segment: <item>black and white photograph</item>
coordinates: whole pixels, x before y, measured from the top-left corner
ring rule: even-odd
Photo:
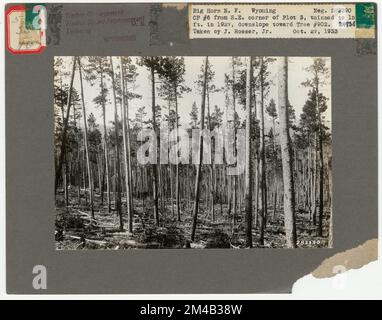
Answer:
[[[48,3],[7,1],[3,9],[3,90],[0,126],[4,125],[0,144],[3,148],[0,190],[4,236],[0,240],[0,251],[4,261],[0,278],[0,296],[9,299],[80,299],[133,300],[124,307],[124,314],[144,318],[224,317],[246,319],[258,313],[257,304],[250,300],[375,299],[381,295],[382,264],[378,250],[381,237],[381,193],[382,174],[378,175],[382,137],[378,76],[381,72],[378,51],[378,5],[372,2],[282,2],[278,0],[263,2],[163,2],[159,0],[105,3],[92,0],[78,3],[52,0]]]
[[[332,203],[331,57],[219,56],[55,56],[54,61],[54,84],[55,246],[57,250],[124,249],[206,249],[211,248],[234,249],[257,248],[330,248],[334,246],[332,228],[333,220]]]

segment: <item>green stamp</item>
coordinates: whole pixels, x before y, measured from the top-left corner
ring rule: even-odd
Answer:
[[[40,10],[45,10],[45,5],[43,4],[28,3],[24,5],[26,9],[25,17],[25,21],[26,29],[33,30],[40,30],[41,28]]]
[[[367,28],[367,29],[376,27],[375,26],[375,4],[373,3],[356,3],[356,27],[359,28]]]

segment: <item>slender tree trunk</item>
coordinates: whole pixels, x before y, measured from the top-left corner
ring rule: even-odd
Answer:
[[[128,143],[127,138],[128,134],[126,126],[127,121],[126,116],[126,109],[127,103],[128,98],[126,97],[124,75],[124,71],[123,66],[122,57],[120,57],[120,80],[122,91],[122,118],[123,138],[124,166],[125,176],[126,198],[126,206],[128,222],[128,226],[127,231],[131,233],[133,232],[133,218],[131,208],[132,210],[131,201],[131,194],[130,175],[129,160],[128,160],[130,152],[130,146]]]
[[[86,157],[87,170],[88,176],[89,192],[89,196],[91,211],[92,218],[94,218],[94,212],[93,191],[93,184],[92,173],[90,165],[90,157],[88,144],[87,131],[87,123],[86,112],[84,96],[83,83],[82,75],[80,58],[76,58],[78,59],[78,63],[80,79],[81,92],[82,106],[83,113],[84,127],[84,138]]]
[[[130,193],[129,197],[130,201],[129,200],[132,223],[134,218],[133,201],[133,199],[134,201],[132,189],[133,191],[132,176],[133,176],[132,172],[131,150],[130,134],[129,113],[129,101],[127,97],[126,101],[125,116],[126,122],[125,127],[126,125],[126,138],[128,149],[127,157],[128,165],[128,180],[130,188],[129,189],[129,193]]]
[[[140,166],[141,176],[141,183],[140,187],[141,191],[141,199],[142,213],[142,217],[144,217],[144,189],[143,187],[144,175],[145,177],[144,172],[144,167],[142,166]]]
[[[105,163],[103,160],[102,167],[102,175],[101,188],[100,193],[101,191],[101,206],[103,209],[104,203],[104,198],[105,178],[106,174],[105,169]]]
[[[158,163],[152,165],[153,177],[153,189],[154,211],[154,217],[156,225],[159,226],[159,220],[158,199]],[[155,98],[155,71],[153,66],[152,65],[150,72],[151,72],[152,106],[152,117],[153,129],[156,134],[158,134],[157,129],[156,121]],[[158,145],[156,151],[155,149],[157,162],[158,162],[158,156],[159,158],[158,150],[159,146]]]
[[[258,156],[259,158],[258,152],[256,149],[255,156],[256,167],[254,171],[255,175],[254,180],[255,199],[254,218],[254,225],[257,229],[258,223],[258,214],[260,206],[259,203],[259,167],[258,162],[259,164]],[[257,150],[257,141],[255,141],[255,147]],[[256,110],[254,112],[256,115]]]
[[[228,210],[227,214],[229,218],[231,211],[231,203],[230,199],[229,194],[230,189],[229,186],[231,179],[232,178],[227,176],[227,163],[223,169],[222,167],[222,174],[224,177],[224,186],[222,190],[222,197],[221,201],[223,202],[223,201],[228,204]],[[224,75],[226,76],[226,80],[225,101],[225,121],[224,136],[223,147],[224,145],[225,147],[229,140],[227,134],[230,125],[228,115],[230,102],[229,99],[229,91],[228,87],[229,85],[229,80],[228,75]]]
[[[293,150],[294,156],[293,154],[294,164],[294,174],[296,201],[295,199],[296,210],[298,210],[299,206],[299,188],[300,182],[299,178],[298,165],[298,160],[299,160],[297,148],[298,147],[294,146]],[[296,136],[294,132],[294,136],[293,141],[296,141]]]
[[[62,166],[63,164],[66,146],[67,133],[68,123],[70,112],[71,103],[72,97],[72,91],[75,72],[76,61],[76,57],[73,57],[73,63],[70,83],[68,95],[67,105],[66,112],[66,116],[63,120],[63,131],[61,141],[60,153],[57,167],[55,173],[55,196],[57,192],[57,190],[58,184],[62,170]]]
[[[319,142],[318,140],[319,146],[319,154],[320,158],[319,167],[319,201],[318,224],[318,236],[322,237],[323,235],[323,205],[324,199],[323,201],[324,189],[324,170],[323,147],[322,124],[321,118],[321,114],[319,104],[319,87],[318,76],[316,76],[316,105],[318,117],[319,125]]]
[[[279,131],[280,135],[280,139],[282,162],[283,175],[284,195],[284,220],[286,239],[286,246],[289,248],[295,248],[297,239],[295,220],[295,194],[292,167],[293,169],[291,143],[289,131],[288,99],[288,57],[284,57],[280,59],[278,68],[278,91],[279,101],[278,105],[279,109],[280,129]]]
[[[83,177],[84,193],[85,201],[85,205],[87,208],[88,204],[88,198],[86,190],[87,189],[86,182],[86,168],[85,170],[86,162],[86,153],[84,149],[83,152],[82,165],[83,171],[82,169]],[[85,146],[85,141],[84,144]]]
[[[179,171],[179,164],[177,160],[176,167],[176,204],[177,220],[181,222],[180,203],[180,197],[179,192],[180,192]],[[179,130],[178,110],[177,89],[177,84],[175,81],[174,87],[174,91],[175,109],[176,123],[175,121],[176,129],[176,135],[177,135],[176,139],[177,139],[176,144],[177,148],[176,153],[177,151],[177,157],[179,156],[178,152],[179,152],[178,148]]]
[[[199,143],[199,162],[197,166],[195,186],[195,201],[193,211],[193,219],[191,235],[191,241],[193,242],[195,238],[197,220],[199,207],[200,189],[200,184],[202,176],[201,170],[203,158],[203,137],[202,132],[200,132]],[[207,81],[208,57],[206,57],[205,62],[204,78],[203,85],[201,105],[201,119],[200,121],[201,131],[204,129],[205,115],[206,93]]]
[[[260,140],[258,145],[257,143],[257,182],[258,186],[257,191],[257,197],[258,214],[257,214],[259,226],[259,243],[260,245],[264,245],[264,235],[265,231],[264,216],[264,212],[263,189],[263,167],[262,163],[263,157],[262,159],[261,128],[261,108],[259,108],[258,113],[259,111],[260,129],[259,127],[260,135]]]
[[[254,143],[255,152],[254,153],[254,162],[255,166],[254,173],[254,197],[255,195],[254,204],[254,227],[257,228],[259,220],[258,216],[259,210],[261,206],[259,202],[259,184],[260,174],[259,169],[260,171],[259,161],[260,157],[259,154],[258,141],[255,140]],[[255,117],[256,122],[257,120],[257,113],[258,111],[256,97],[256,93],[255,88],[252,88],[252,92],[253,113]],[[260,234],[260,238],[262,237]],[[254,130],[254,128],[251,129]],[[260,231],[261,233],[261,228]]]
[[[212,145],[212,141],[210,141],[210,160],[210,178],[209,189],[210,201],[211,205],[210,206],[212,219],[213,223],[215,221],[214,198],[214,185],[213,181],[214,177],[213,163],[213,159],[212,155],[213,151]],[[207,101],[207,111],[208,119],[207,124],[208,128],[207,128],[210,132],[211,128],[211,124],[210,107],[210,101],[208,85],[206,89]]]
[[[232,88],[233,108],[233,122],[234,134],[236,138],[236,95],[234,86],[236,82],[235,75],[235,64],[234,57],[232,57]],[[233,198],[232,196],[233,205],[232,203],[233,209],[233,225],[237,224],[236,223],[237,205],[237,191],[238,179],[237,175],[233,175]],[[236,158],[237,156],[237,152],[236,139],[235,137],[234,144],[234,154]]]
[[[312,152],[313,154],[313,165],[312,188],[311,205],[312,203],[312,219],[313,225],[316,225],[316,202],[317,186],[317,182],[316,184],[317,178],[317,145],[316,132],[314,135],[314,143]]]
[[[273,175],[274,173],[273,181],[273,207],[272,220],[274,220],[276,213],[277,193],[277,154],[275,138],[276,137],[275,122],[275,118],[276,117],[272,116],[272,121],[273,135],[272,140],[273,160]]]
[[[116,142],[115,140],[116,145],[115,149],[116,155],[115,153],[116,172],[114,173],[116,178],[115,180],[116,200],[116,207],[117,213],[119,217],[120,223],[120,230],[122,231],[124,230],[124,226],[122,213],[121,202],[121,175],[120,170],[119,147],[119,142],[118,115],[116,97],[115,77],[114,73],[113,62],[111,55],[110,58],[111,74],[112,82],[113,96],[114,108],[115,136]]]
[[[96,156],[97,166],[98,182],[98,188],[100,193],[100,197],[102,197],[101,192],[102,179],[101,176],[101,166],[99,152],[99,146],[97,146],[97,152]]]
[[[277,185],[276,183],[278,182],[275,182],[274,189],[274,194],[273,198],[274,196],[273,203],[273,210],[272,219],[273,221],[276,215],[277,199]]]
[[[68,198],[68,186],[67,175],[67,171],[66,154],[64,157],[64,161],[65,163],[63,167],[63,171],[62,173],[63,177],[64,193],[65,207],[68,208],[69,199]]]
[[[168,168],[170,187],[170,199],[171,211],[173,218],[175,215],[173,199],[173,174],[172,165],[170,161],[170,154],[168,151]],[[170,120],[170,110],[171,112],[170,97],[168,100],[168,127],[167,138],[169,142],[170,136],[171,127]]]
[[[77,191],[78,205],[81,205],[81,166],[80,147],[80,141],[78,132],[77,128],[76,117],[76,109],[74,104],[73,106],[74,120],[75,134],[76,138],[77,158],[77,170],[76,174],[77,180],[76,178],[77,186]]]
[[[260,135],[261,151],[260,149],[261,165],[261,175],[260,177],[261,181],[260,185],[261,191],[261,195],[262,209],[260,213],[260,231],[261,229],[260,243],[264,245],[264,232],[266,227],[267,213],[267,192],[266,169],[265,144],[265,133],[264,104],[264,78],[263,61],[263,57],[261,57],[260,64],[260,95],[261,93],[260,101],[261,105],[260,106],[260,118],[261,124]]]
[[[328,161],[327,167],[328,173],[328,195],[329,197],[328,206],[330,214],[329,221],[329,234],[328,239],[329,237],[328,244],[329,248],[332,248],[333,246],[333,214],[331,197],[332,193],[332,176],[331,167],[329,164],[329,159]]]
[[[68,170],[67,157],[67,149],[65,146],[64,151],[64,161],[63,174],[64,193],[65,205],[67,209],[68,207],[69,202],[67,174]],[[62,76],[61,78],[61,108],[62,118],[64,122],[65,113],[64,112],[63,96],[62,81]]]
[[[106,108],[105,103],[103,98],[102,100],[102,106],[103,126],[103,130],[104,156],[105,164],[106,176],[107,198],[108,211],[110,214],[111,210],[111,197],[110,178],[109,165],[108,144],[107,137],[106,116]],[[104,91],[104,86],[103,73],[101,70],[101,88],[102,94]]]
[[[251,117],[252,99],[252,92],[251,88],[252,76],[252,58],[248,57],[247,67],[246,86],[246,132],[245,167],[245,191],[246,231],[246,246],[252,249],[252,186],[253,188],[252,181],[252,162],[251,158],[252,154],[251,135],[252,130],[251,125],[252,121]]]
[[[308,172],[308,180],[307,185],[308,183],[308,190],[307,188],[308,194],[307,198],[308,200],[308,206],[309,216],[311,223],[313,222],[312,207],[312,161],[311,142],[311,137],[309,133],[308,134],[308,151],[307,149],[308,155],[308,164],[307,168]]]

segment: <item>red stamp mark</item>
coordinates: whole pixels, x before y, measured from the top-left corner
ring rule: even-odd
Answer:
[[[42,29],[35,30],[27,29],[26,26],[26,9],[25,5],[15,5],[8,8],[5,13],[6,43],[7,49],[13,54],[28,54],[41,53],[46,47],[46,30]]]

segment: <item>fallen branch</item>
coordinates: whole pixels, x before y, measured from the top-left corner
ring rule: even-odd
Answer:
[[[95,220],[95,219],[91,217],[91,215],[85,212],[81,211],[77,209],[74,210],[77,211],[80,215],[85,216],[93,220]]]
[[[77,240],[83,241],[87,242],[96,244],[101,245],[106,245],[107,243],[108,242],[98,240],[88,239],[82,237],[70,235],[65,235],[65,237],[66,237]]]
[[[236,249],[241,249],[241,247],[239,246],[234,246],[230,241],[230,244],[231,248]]]

